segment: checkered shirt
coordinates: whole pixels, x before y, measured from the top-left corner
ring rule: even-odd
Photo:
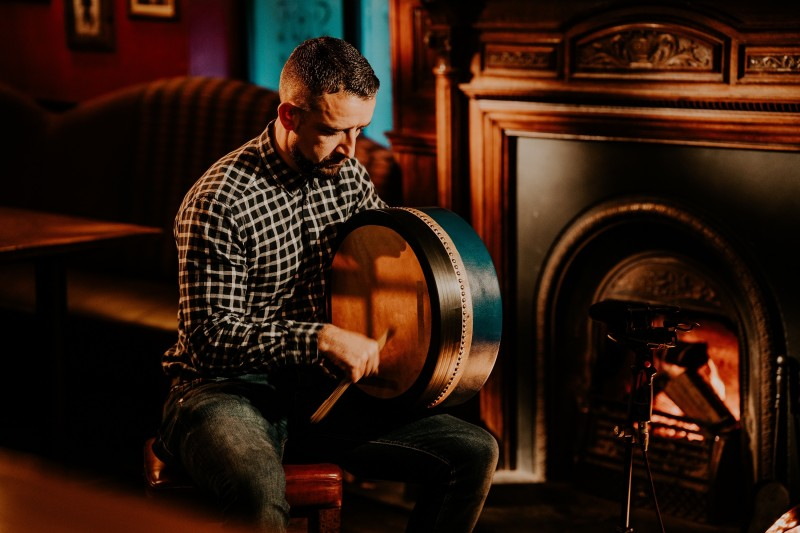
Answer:
[[[326,273],[332,262],[337,231],[344,222],[358,211],[386,206],[376,193],[365,168],[355,158],[345,162],[337,179],[316,178],[296,172],[280,159],[271,141],[271,123],[261,135],[218,161],[194,184],[185,197],[175,219],[174,232],[178,250],[180,290],[177,343],[163,355],[162,364],[168,375],[220,377],[267,372],[290,365],[313,365],[322,363],[317,348],[317,334],[326,320]]]

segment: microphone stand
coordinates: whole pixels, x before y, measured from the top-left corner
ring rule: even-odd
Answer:
[[[634,352],[635,359],[631,369],[631,386],[626,424],[622,427],[618,426],[614,428],[615,435],[625,441],[625,463],[624,477],[626,484],[626,492],[623,503],[617,533],[633,533],[631,517],[633,450],[637,445],[641,448],[649,482],[651,495],[662,533],[666,533],[656,496],[655,488],[647,454],[653,405],[653,379],[656,373],[654,359],[656,354],[676,346],[677,342],[676,331],[689,331],[698,324],[676,320],[680,308],[669,306],[652,306],[646,303],[610,299],[593,304],[589,310],[590,317],[607,325],[607,337],[614,342],[626,345]],[[661,322],[663,326],[655,327],[653,322]]]
[[[635,354],[635,360],[631,368],[631,389],[629,399],[627,420],[624,427],[616,426],[614,430],[617,437],[625,440],[624,478],[626,485],[626,492],[623,500],[619,525],[616,530],[619,533],[633,533],[634,529],[631,525],[631,512],[633,469],[633,448],[638,445],[641,449],[651,490],[651,494],[662,533],[665,531],[656,496],[655,489],[647,455],[649,440],[653,401],[653,381],[656,371],[653,361],[656,352],[672,346],[638,342],[629,342]]]

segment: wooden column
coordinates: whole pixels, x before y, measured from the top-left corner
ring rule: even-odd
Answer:
[[[473,47],[470,41],[472,21],[478,12],[482,2],[468,1],[457,3],[444,0],[429,0],[423,4],[430,18],[430,30],[426,37],[426,44],[435,52],[436,62],[433,70],[436,82],[435,89],[437,167],[437,201],[439,205],[459,213],[469,219],[469,180],[467,160],[464,156],[467,152],[468,130],[465,118],[467,114],[467,101],[458,84],[469,81],[469,68],[470,51]]]

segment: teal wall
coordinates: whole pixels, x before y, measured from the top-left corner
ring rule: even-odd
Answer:
[[[250,81],[273,90],[277,89],[281,68],[295,46],[306,39],[322,35],[344,38],[343,0],[315,0],[311,2],[298,2],[291,0],[250,0],[248,39]],[[389,147],[389,143],[384,133],[392,129],[391,89],[391,61],[389,37],[388,0],[359,0],[358,4],[359,20],[354,22],[357,35],[348,38],[370,62],[381,82],[375,113],[371,125],[363,134]]]
[[[376,108],[372,123],[365,134],[375,140],[389,146],[385,133],[392,130],[392,96],[391,63],[389,28],[389,0],[361,0],[361,35],[360,50],[371,64],[381,82],[381,87],[377,100]]]

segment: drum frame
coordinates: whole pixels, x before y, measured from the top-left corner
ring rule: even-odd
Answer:
[[[488,370],[484,368],[482,376],[471,375],[469,381],[474,390],[458,390],[469,359],[475,329],[470,270],[462,258],[455,241],[438,219],[450,217],[451,224],[458,218],[462,232],[468,229],[472,236],[473,230],[455,214],[440,208],[387,208],[364,211],[356,215],[340,230],[336,251],[352,232],[361,227],[371,225],[386,227],[400,235],[416,256],[426,281],[432,318],[429,347],[421,371],[414,382],[407,390],[396,397],[383,399],[393,404],[433,407],[461,403],[473,395],[488,377],[497,354],[497,346],[487,348],[486,338],[481,340],[482,363],[488,363]],[[497,300],[489,311],[490,321],[496,326],[495,341],[499,345],[501,317],[499,298],[499,288],[491,261],[480,239],[474,236],[473,249],[477,244],[485,256],[480,258],[491,266],[491,275],[481,277],[488,279],[480,279],[480,293],[493,295]],[[330,290],[328,296],[328,317],[332,316]],[[456,313],[460,316],[460,321],[452,320]]]

